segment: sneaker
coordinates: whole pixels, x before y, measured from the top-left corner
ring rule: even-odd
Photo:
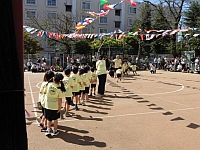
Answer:
[[[59,131],[58,130],[54,130],[52,134],[52,136],[55,136],[59,134]]]
[[[51,135],[52,130],[51,129],[47,129],[45,133],[46,137],[47,136]]]
[[[95,92],[94,95],[96,95]]]
[[[88,96],[92,96],[92,92],[91,94]],[[94,95],[95,95],[95,94],[94,93]]]
[[[79,105],[75,104],[75,110],[79,110],[78,106]]]
[[[66,118],[67,117],[71,117],[73,115],[70,113],[65,113]]]
[[[47,128],[48,127],[43,127],[41,130],[41,132],[46,132]]]

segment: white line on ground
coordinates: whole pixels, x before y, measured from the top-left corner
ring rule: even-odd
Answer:
[[[143,115],[154,114],[168,112],[168,111],[171,112],[184,111],[191,110],[200,109],[200,107],[196,107],[192,108],[185,108],[181,109],[169,110],[159,110],[151,112],[143,112],[139,113],[127,114],[118,115],[108,116],[97,117],[93,117],[95,121],[96,118],[97,119],[112,118],[121,117],[134,116]],[[75,118],[71,120],[59,120],[59,122],[64,122],[79,121],[86,121],[86,120],[76,119]],[[32,124],[36,124],[38,123],[34,123]],[[88,122],[90,119],[87,120]]]
[[[158,99],[159,99],[173,103],[181,106],[188,107],[189,107],[189,106],[179,103],[172,101],[162,98],[155,96],[154,97]]]
[[[32,90],[30,80],[28,76],[28,80],[30,91],[32,101],[34,112],[35,117],[37,117],[37,111],[35,102]]]

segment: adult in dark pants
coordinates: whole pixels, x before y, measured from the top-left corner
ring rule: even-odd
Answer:
[[[96,70],[97,68],[96,72],[98,76],[98,82],[99,80],[98,87],[98,95],[102,97],[104,95],[105,89],[105,85],[107,76],[106,69],[106,62],[107,61],[103,60],[103,56],[100,55],[97,62],[96,63]]]

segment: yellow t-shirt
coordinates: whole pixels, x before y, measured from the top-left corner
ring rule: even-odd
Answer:
[[[72,90],[72,92],[79,92],[80,88],[79,90],[79,82],[81,82],[81,79],[79,75],[77,74],[71,74],[70,76],[73,80],[73,84],[74,86]]]
[[[128,70],[128,65],[123,64],[122,66],[122,70],[124,73],[127,68]]]
[[[132,69],[132,71],[136,71],[136,65],[132,65],[130,66]]]
[[[45,100],[44,102],[44,97],[46,93],[45,94],[46,88],[46,86],[48,82],[43,82],[41,85],[39,93],[38,103],[39,101],[44,108],[44,104]]]
[[[97,74],[95,72],[91,72],[91,84],[96,84],[97,82]]]
[[[96,70],[97,75],[106,74],[106,64],[105,60],[99,60],[96,62],[96,66],[97,72]]]
[[[86,82],[86,86],[84,87],[89,87],[90,85],[91,77],[91,73],[89,72],[83,74],[84,77]]]
[[[81,85],[79,85],[79,90],[85,90],[85,87],[84,83],[86,83],[86,77],[85,79],[84,75],[80,75],[81,83]]]
[[[120,67],[122,62],[121,59],[114,59],[113,61],[115,64],[115,68],[119,68]]]
[[[130,62],[127,63],[128,65],[129,68],[131,65],[131,63]]]
[[[72,95],[72,90],[71,86],[74,86],[74,83],[72,77],[67,77],[67,76],[63,78],[63,82],[65,86],[66,92],[65,93],[65,97],[71,97]]]
[[[122,69],[117,69],[116,72],[116,74],[121,74],[122,73]]]
[[[59,98],[63,98],[65,97],[64,92],[63,92],[59,89],[57,88],[60,87],[59,85],[54,83],[55,82],[50,82],[52,83],[48,83],[47,87],[46,85],[46,90],[45,90],[46,92],[44,100],[45,101],[44,106],[44,108],[51,110],[58,110],[59,104]]]

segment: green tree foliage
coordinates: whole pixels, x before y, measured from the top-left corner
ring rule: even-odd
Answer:
[[[193,1],[192,3],[191,1],[191,5],[185,10],[187,11],[184,11],[184,15],[183,20],[184,18],[184,24],[189,27],[199,28],[200,26],[200,3],[197,1]]]
[[[38,41],[29,34],[28,32],[24,31],[24,53],[27,54],[35,54],[43,50],[43,49],[40,44],[39,41]]]
[[[86,54],[91,53],[91,49],[90,40],[88,39],[78,39],[78,40],[74,42],[72,46],[75,51],[76,54]]]

